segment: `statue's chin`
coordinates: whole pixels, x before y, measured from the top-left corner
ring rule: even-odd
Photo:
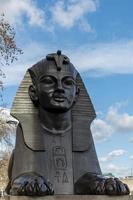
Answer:
[[[64,113],[69,111],[72,107],[72,105],[69,105],[67,102],[63,101],[65,102],[59,101],[52,101],[50,106],[45,106],[47,107],[43,106],[43,109],[49,112],[54,113]]]
[[[55,107],[51,108],[45,108],[46,111],[52,113],[57,113],[55,114],[60,113],[65,113],[69,111],[70,109],[71,108],[61,107]]]

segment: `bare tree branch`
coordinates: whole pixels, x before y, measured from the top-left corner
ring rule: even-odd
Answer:
[[[9,65],[15,61],[16,60],[18,60],[18,55],[23,54],[23,51],[19,48],[16,46],[15,37],[15,31],[13,27],[12,28],[8,21],[7,22],[3,13],[0,17],[0,95],[1,103],[5,103],[3,101],[3,78],[7,77],[6,76],[2,69],[5,65]]]

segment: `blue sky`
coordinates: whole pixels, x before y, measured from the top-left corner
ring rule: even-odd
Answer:
[[[20,0],[0,0],[0,13],[4,12],[6,17],[16,30],[16,41],[18,46],[23,50],[24,54],[20,56],[18,61],[14,63],[10,66],[3,69],[7,77],[4,81],[5,83],[4,98],[10,108],[17,88],[27,68],[28,68],[45,56],[46,54],[57,51],[57,49],[61,49],[63,53],[69,56],[72,62],[80,72],[84,81],[97,113],[97,118],[92,125],[92,130],[95,141],[97,151],[103,172],[111,172],[118,176],[122,176],[131,175],[131,167],[133,167],[133,94],[132,90],[133,76],[133,29],[132,20],[133,0]]]

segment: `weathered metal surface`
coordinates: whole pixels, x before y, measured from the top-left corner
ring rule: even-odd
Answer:
[[[65,55],[61,55],[60,50],[56,54],[50,54],[44,59],[33,66],[26,74],[19,88],[14,101],[11,112],[13,116],[17,118],[20,122],[17,131],[16,143],[13,157],[9,174],[10,174],[10,180],[8,189],[8,193],[14,195],[25,195],[29,196],[52,195],[54,190],[55,194],[125,194],[129,193],[129,189],[118,180],[113,179],[105,180],[105,177],[98,176],[101,172],[90,128],[91,123],[95,117],[95,112],[89,96],[80,76],[73,65]]]
[[[38,197],[34,197],[34,200],[133,200],[133,196],[132,195],[126,196],[112,196],[114,197],[104,195],[100,196],[102,195],[55,195],[53,196]],[[31,197],[23,196],[24,197],[18,196],[5,196],[7,197],[0,198],[0,200],[31,200]]]
[[[73,176],[72,157],[72,153],[71,134],[69,130],[65,135],[59,136],[61,135],[55,136],[48,134],[46,137],[47,132],[43,133],[45,137],[43,138],[42,136],[42,144],[45,144],[45,150],[47,151],[36,151],[36,152],[26,147],[26,145],[24,144],[22,132],[20,127],[18,127],[16,146],[20,145],[18,149],[17,147],[14,153],[14,163],[12,171],[12,180],[21,174],[22,174],[33,171],[33,172],[37,172],[48,180],[52,183],[55,194],[73,194]],[[20,160],[21,157],[21,162]]]

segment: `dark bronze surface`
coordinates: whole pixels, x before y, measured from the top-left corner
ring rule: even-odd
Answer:
[[[128,187],[117,179],[106,179],[102,176],[101,171],[97,157],[93,140],[90,128],[91,123],[95,117],[95,112],[89,96],[79,74],[74,67],[67,56],[61,54],[61,51],[57,51],[57,53],[49,54],[42,60],[29,69],[24,78],[20,86],[15,99],[12,110],[12,113],[20,122],[17,129],[16,142],[15,149],[10,162],[9,173],[9,183],[7,187],[7,193],[13,195],[39,196],[57,194],[97,194],[124,195],[129,193]]]
[[[53,195],[54,193],[53,189],[51,188],[51,184],[44,179],[44,177],[40,176],[41,175],[34,173],[29,173],[22,174],[13,181],[12,184],[10,191],[10,194],[16,196],[18,195],[23,196],[25,194],[27,196],[40,196],[49,195]]]
[[[128,186],[120,181],[118,178],[107,178],[101,175],[99,175],[91,173],[87,173],[81,177],[75,184],[75,193],[78,194],[82,195],[85,194],[105,195],[128,195],[130,192]]]

